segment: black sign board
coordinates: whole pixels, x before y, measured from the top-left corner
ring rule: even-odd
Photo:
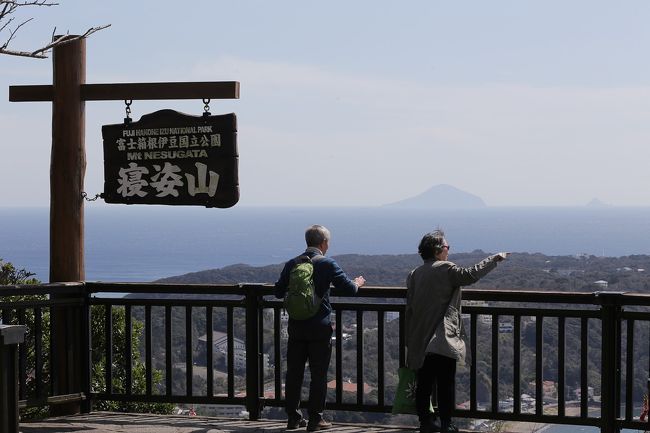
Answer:
[[[105,177],[103,198],[108,203],[180,205],[197,205],[225,208],[235,205],[239,201],[237,135],[236,114],[193,116],[167,109],[144,115],[136,122],[102,126]]]

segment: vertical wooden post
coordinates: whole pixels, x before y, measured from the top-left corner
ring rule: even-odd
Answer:
[[[53,53],[53,88],[52,143],[50,181],[50,282],[73,282],[85,280],[84,257],[84,212],[82,195],[86,165],[85,144],[85,104],[81,96],[81,84],[85,84],[85,38],[54,47]],[[82,370],[80,349],[82,345],[80,307],[61,307],[52,310],[52,352],[55,378],[54,392],[60,395],[81,392],[80,375]],[[81,409],[78,401],[54,406],[50,410],[58,415],[78,413]]]
[[[81,84],[85,84],[85,39],[83,38],[53,48],[53,103],[52,142],[50,184],[51,195],[50,212],[50,282],[60,282],[81,281],[85,280],[84,257],[84,212],[82,195],[86,165],[85,144],[85,103],[81,97]]]

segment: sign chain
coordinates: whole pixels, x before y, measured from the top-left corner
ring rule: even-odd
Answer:
[[[210,105],[210,99],[203,98],[202,102],[204,103],[204,111],[203,116],[210,116],[211,114],[209,110],[210,110],[209,103]]]
[[[125,109],[126,116],[124,119],[124,123],[126,124],[130,124],[132,120],[130,117],[131,112],[131,108],[130,107],[132,103],[132,100],[127,100],[125,99],[124,101],[126,106]]]
[[[89,198],[88,194],[85,191],[81,193],[82,198],[86,199],[85,200],[90,202],[95,201],[99,198],[103,198],[103,193],[96,194],[93,198]]]

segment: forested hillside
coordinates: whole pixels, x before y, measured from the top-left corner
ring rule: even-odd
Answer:
[[[566,291],[587,291],[602,290],[602,286],[593,285],[595,281],[608,281],[608,290],[636,292],[650,292],[650,255],[637,255],[620,257],[572,256],[548,256],[541,254],[513,253],[507,261],[501,263],[498,268],[473,286],[475,288],[530,289]],[[349,254],[333,256],[350,277],[364,275],[369,286],[404,286],[406,276],[410,270],[422,263],[417,254],[403,255],[363,255]],[[238,264],[222,268],[202,271],[163,279],[160,282],[191,283],[272,283],[276,281],[282,268],[282,264],[254,267],[243,264]],[[451,254],[450,259],[460,266],[471,266],[491,254],[479,250],[469,253]]]

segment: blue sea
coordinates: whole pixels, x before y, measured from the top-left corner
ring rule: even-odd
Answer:
[[[85,209],[85,257],[86,279],[90,281],[119,281],[142,282],[240,263],[258,266],[281,263],[304,249],[304,228],[314,223],[326,225],[332,232],[329,255],[348,254],[410,254],[416,252],[418,243],[423,234],[439,227],[444,229],[453,252],[485,251],[538,252],[550,255],[592,254],[599,256],[619,256],[650,253],[650,208],[609,208],[569,207],[511,208],[499,207],[468,210],[423,210],[376,207],[356,208],[324,208],[314,207],[294,208],[237,206],[229,209],[211,209],[195,207],[108,205],[90,203]],[[40,280],[47,281],[49,273],[49,208],[0,208],[0,258],[35,273]]]

